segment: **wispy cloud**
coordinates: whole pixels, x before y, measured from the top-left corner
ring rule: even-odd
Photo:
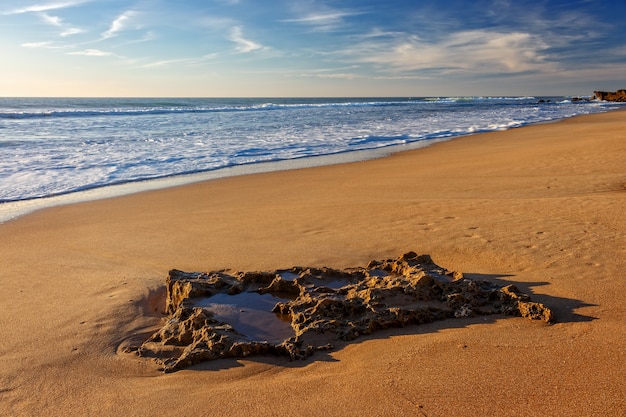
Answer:
[[[73,28],[69,28],[60,33],[60,36],[65,37],[74,35],[79,34],[85,32],[83,29],[75,28],[71,27]]]
[[[123,13],[116,18],[111,24],[109,29],[102,34],[102,39],[106,39],[111,38],[118,35],[121,31],[125,30],[128,26],[129,20],[133,17],[137,15],[137,11],[129,10]]]
[[[71,7],[73,7],[93,1],[91,0],[69,0],[64,2],[50,2],[41,4],[37,4],[4,12],[2,14],[8,15],[38,12],[43,12]]]
[[[96,49],[87,49],[80,51],[68,52],[68,55],[80,55],[84,56],[99,57],[111,56],[116,55],[110,52],[103,51]]]
[[[244,38],[243,35],[241,26],[235,26],[230,29],[229,39],[237,44],[236,50],[241,53],[246,53],[262,49],[265,47],[258,43],[248,39]]]
[[[54,43],[50,41],[45,41],[43,42],[31,42],[23,43],[19,46],[26,48],[31,48],[35,49],[40,48],[54,48]]]
[[[153,68],[179,64],[186,65],[198,64],[215,58],[218,54],[208,54],[200,57],[190,58],[184,58],[164,60],[149,63],[142,66],[145,68]]]
[[[363,33],[356,35],[357,38],[362,39],[384,38],[395,37],[404,35],[404,33],[395,31],[384,31],[379,28],[374,28],[368,32]]]
[[[346,18],[363,14],[363,12],[353,10],[337,9],[324,5],[318,5],[307,3],[294,3],[292,8],[296,17],[289,19],[283,19],[282,22],[303,24],[308,26],[317,31],[333,31],[344,27]]]
[[[330,12],[314,12],[306,15],[299,18],[289,19],[284,20],[285,22],[304,23],[308,24],[326,26],[335,24],[340,22],[344,18],[353,15],[353,13],[344,12],[336,11]]]
[[[58,27],[62,26],[62,19],[59,17],[50,15],[44,12],[42,12],[38,15],[47,23]]]
[[[540,38],[524,32],[503,33],[484,30],[472,30],[453,33],[436,42],[428,42],[415,35],[407,35],[401,38],[396,36],[393,41],[365,42],[348,52],[356,56],[357,61],[376,64],[383,70],[411,72],[418,71],[435,71],[439,73],[468,72],[478,71],[485,74],[504,73],[516,73],[554,69],[553,64],[547,62],[544,52],[549,46]]]
[[[46,23],[58,28],[62,29],[60,36],[65,37],[85,32],[84,30],[66,25],[60,17],[56,16],[43,12],[38,12],[38,14],[42,20]]]
[[[26,43],[22,43],[21,46],[27,48],[41,48],[46,47],[52,43],[50,42],[30,42]]]
[[[51,41],[44,41],[40,42],[26,42],[19,45],[24,48],[35,49],[54,49],[59,50],[66,49],[70,49],[75,47],[75,45],[66,44],[62,44],[57,42]]]

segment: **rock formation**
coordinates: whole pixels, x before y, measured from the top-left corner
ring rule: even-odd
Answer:
[[[616,102],[626,102],[626,90],[622,89],[615,92],[594,91],[594,93],[596,98],[599,100],[609,101]]]
[[[344,270],[299,267],[271,272],[235,272],[187,273],[172,269],[167,279],[166,320],[163,327],[141,345],[133,349],[141,356],[155,358],[165,372],[172,372],[200,362],[221,358],[244,357],[255,354],[269,354],[284,355],[293,359],[304,358],[319,350],[331,349],[334,341],[348,341],[381,329],[427,323],[439,320],[493,314],[511,315],[552,322],[553,315],[550,309],[541,304],[533,302],[513,285],[501,287],[491,282],[471,279],[437,266],[428,255],[419,256],[412,251],[394,260],[372,261],[368,266]],[[275,314],[275,321],[287,320],[289,335],[279,341],[261,340],[238,328],[239,320],[229,323],[218,309],[228,305],[229,298],[248,294],[275,297],[279,300],[270,310]],[[244,314],[248,307],[240,305],[233,308],[235,316]],[[210,304],[217,297],[227,304]]]

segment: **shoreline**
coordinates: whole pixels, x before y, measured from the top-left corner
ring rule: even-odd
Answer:
[[[410,416],[573,416],[620,415],[626,407],[626,312],[623,261],[626,250],[626,176],[624,172],[626,113],[613,111],[440,142],[435,145],[367,161],[230,177],[41,210],[0,225],[0,315],[0,352],[0,415],[158,415],[179,417],[205,415]],[[168,270],[205,272],[222,270],[269,271],[297,266],[344,268],[364,266],[372,259],[392,259],[408,251],[430,255],[439,266],[499,284],[512,284],[555,312],[556,324],[549,325],[516,318],[479,316],[384,331],[299,362],[266,356],[221,360],[163,376],[151,361],[122,353],[124,344],[145,339],[162,325],[162,295]]]
[[[355,162],[361,162],[386,157],[394,153],[420,149],[441,142],[456,139],[457,137],[444,138],[418,141],[410,143],[363,150],[347,151],[334,154],[320,155],[283,160],[267,161],[238,165],[191,173],[172,175],[158,178],[139,180],[101,186],[49,196],[12,201],[0,202],[0,224],[13,220],[41,209],[111,198],[193,184],[223,178],[318,167]]]
[[[562,122],[574,118],[617,111],[626,111],[626,109],[617,108],[590,114],[580,115],[517,126],[511,128],[417,141],[399,145],[393,145],[370,149],[340,152],[335,154],[321,155],[282,160],[256,162],[248,164],[238,165],[191,173],[170,175],[164,177],[132,181],[115,184],[96,186],[90,188],[49,196],[32,198],[21,200],[0,202],[0,225],[41,209],[123,196],[138,193],[169,188],[229,177],[279,171],[284,171],[356,162],[360,162],[387,157],[393,154],[428,147],[439,143],[482,134],[522,128],[530,126]]]

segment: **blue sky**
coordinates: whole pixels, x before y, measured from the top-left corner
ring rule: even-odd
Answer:
[[[444,96],[473,95],[591,95],[594,89],[611,90],[626,88],[626,0],[529,0],[426,0],[422,1],[324,0],[3,0],[0,6],[0,96],[201,96],[206,97],[277,96]]]

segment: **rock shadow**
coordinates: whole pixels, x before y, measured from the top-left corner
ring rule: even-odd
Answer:
[[[588,322],[596,320],[598,318],[581,314],[574,311],[585,307],[593,307],[598,305],[574,299],[541,294],[536,294],[532,288],[550,285],[552,283],[545,281],[536,281],[534,282],[516,282],[515,285],[520,291],[531,296],[535,301],[549,306],[553,313],[559,323],[565,323]],[[492,274],[470,273],[463,273],[467,278],[478,280],[487,280],[503,286],[511,284],[511,281],[502,279],[516,276],[511,274]]]

